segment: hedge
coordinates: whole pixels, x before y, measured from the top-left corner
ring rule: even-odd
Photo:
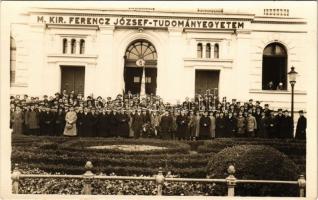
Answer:
[[[298,177],[296,164],[285,155],[277,150],[271,147],[263,145],[238,145],[223,150],[214,156],[208,164],[208,175],[212,178],[217,178],[225,176],[228,176],[227,168],[230,164],[234,165],[236,170],[235,177],[239,179],[266,180],[291,180],[295,181]],[[298,196],[298,185],[268,184],[245,184],[241,183],[236,186],[236,195],[241,196]],[[226,191],[226,186],[219,185],[215,188],[218,195],[223,195]]]

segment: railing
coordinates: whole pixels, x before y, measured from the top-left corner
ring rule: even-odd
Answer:
[[[227,170],[230,175],[224,179],[213,179],[205,178],[207,179],[185,178],[171,178],[165,177],[160,167],[158,174],[153,177],[143,177],[121,176],[104,176],[96,175],[91,171],[93,167],[92,163],[88,160],[85,165],[86,172],[82,175],[44,175],[26,174],[22,174],[19,169],[17,164],[16,164],[11,176],[12,182],[12,194],[19,194],[19,183],[20,179],[27,178],[52,178],[75,179],[84,179],[84,185],[82,190],[82,194],[87,195],[92,194],[92,186],[91,184],[94,179],[107,180],[134,180],[155,181],[157,185],[157,195],[162,195],[162,189],[164,182],[189,182],[212,183],[227,183],[227,196],[235,196],[235,188],[236,184],[252,183],[255,184],[285,184],[298,185],[299,189],[299,197],[305,197],[305,193],[306,181],[304,175],[300,175],[297,181],[266,180],[240,180],[235,178],[235,169],[233,165],[230,165]]]

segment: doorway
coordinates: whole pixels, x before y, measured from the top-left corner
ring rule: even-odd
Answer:
[[[149,42],[145,40],[136,40],[130,44],[126,50],[124,58],[125,60],[124,73],[125,89],[125,93],[131,92],[133,94],[140,94],[141,90],[141,87],[144,87],[145,94],[149,95],[151,94],[156,95],[157,83],[157,53],[155,47]],[[143,70],[145,74],[144,81],[146,85],[142,86]]]
[[[85,67],[73,66],[61,66],[61,92],[65,89],[68,93],[74,90],[75,94],[80,94],[78,93],[84,94],[85,73]]]
[[[208,89],[209,91],[210,89],[211,94],[213,94],[215,90],[215,92],[216,96],[218,94],[219,82],[219,73],[221,73],[217,70],[196,70],[195,73],[195,93],[198,94],[204,95]]]

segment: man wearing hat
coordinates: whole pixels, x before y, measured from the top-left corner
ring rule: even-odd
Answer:
[[[188,128],[189,120],[188,116],[185,115],[185,111],[181,111],[181,114],[177,116],[176,121],[177,127],[176,136],[179,140],[184,139],[185,139],[186,134],[187,135],[186,131],[188,131]]]
[[[199,134],[199,138],[202,140],[210,139],[210,134],[211,136],[210,132],[211,120],[209,116],[208,118],[208,112],[206,111],[204,111],[204,113],[202,117],[200,119],[200,125]]]
[[[141,115],[141,111],[139,108],[133,117],[132,126],[132,128],[134,132],[134,137],[139,139],[140,135],[142,129],[143,123],[144,121],[142,113]]]
[[[299,113],[299,117],[297,122],[296,131],[295,139],[306,140],[306,130],[307,120],[303,113],[303,110],[300,110]]]
[[[224,113],[222,112],[220,112],[219,117],[216,118],[216,137],[221,138],[219,137],[224,137],[225,135],[226,128],[225,125],[225,120]]]
[[[265,104],[264,107],[263,113],[264,111],[266,116],[266,117],[270,117],[271,110],[269,108],[269,104]]]
[[[122,108],[121,108],[119,113],[117,115],[116,119],[118,123],[117,128],[117,136],[128,138],[129,134],[129,120],[130,120],[128,115],[126,114],[124,109]]]
[[[254,116],[252,116],[252,112],[248,112],[248,117],[246,118],[247,128],[247,133],[249,137],[255,137],[255,132],[257,128],[257,122]]]
[[[54,115],[50,110],[51,109],[47,107],[44,112],[42,118],[43,116],[43,134],[46,135],[53,135]]]
[[[253,106],[253,99],[249,99],[248,108],[249,109],[251,109]]]
[[[288,110],[285,110],[284,113],[281,125],[282,134],[282,138],[287,138],[289,139],[293,138],[293,123],[292,119],[289,115],[289,114]]]
[[[283,112],[281,108],[278,109],[278,113],[275,117],[275,121],[276,131],[275,137],[279,138],[283,138],[284,136],[283,134],[285,130],[283,129],[282,124],[284,116],[283,117]]]

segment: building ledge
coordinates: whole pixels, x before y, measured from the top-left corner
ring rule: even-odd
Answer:
[[[231,59],[217,59],[195,58],[185,58],[184,61],[184,66],[187,67],[204,66],[209,67],[214,66],[224,68],[231,68],[232,66],[233,60]]]
[[[97,61],[98,55],[94,55],[76,54],[49,54],[48,57],[48,62],[51,63],[67,63],[71,64],[73,63],[75,65],[79,64],[83,63],[82,64],[86,63],[87,64],[91,64],[96,65],[97,63]]]
[[[28,84],[26,83],[10,83],[10,87],[28,87]]]
[[[96,58],[99,56],[95,55],[79,54],[49,54],[48,57],[53,57],[51,58],[57,57],[64,58],[68,57],[66,58]]]
[[[252,89],[248,91],[251,93],[266,94],[271,94],[275,95],[280,94],[286,94],[290,95],[291,93],[291,91],[287,90],[262,90]],[[306,95],[307,93],[306,91],[296,90],[294,92],[295,95]]]

